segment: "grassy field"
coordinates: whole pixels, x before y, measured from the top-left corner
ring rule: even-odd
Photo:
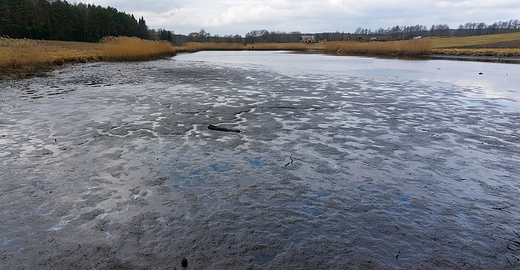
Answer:
[[[461,37],[449,37],[431,38],[427,38],[430,40],[433,49],[453,48],[458,47],[466,47],[478,45],[487,45],[492,49],[496,43],[511,41],[520,41],[520,32],[515,33],[500,34],[488,35],[477,36]]]
[[[31,67],[40,68],[43,66],[50,66],[58,64],[62,64],[68,62],[84,62],[94,60],[99,60],[103,57],[100,45],[96,43],[70,42],[64,41],[46,41],[23,39],[12,39],[0,37],[0,71],[19,69],[30,69]]]
[[[485,56],[504,56],[516,57],[520,56],[520,32],[514,33],[464,37],[431,37],[417,40],[382,42],[365,42],[361,43],[355,42],[329,42],[322,45],[325,52],[346,55],[385,55],[408,56],[435,54],[460,55]]]
[[[414,56],[428,54],[431,50],[431,43],[427,40],[412,40],[408,41],[377,42],[328,42],[322,45],[325,52],[330,53],[343,54],[348,55],[352,54],[357,55],[386,55],[409,56]]]
[[[51,69],[53,66],[67,63],[71,63],[106,60],[107,61],[138,61],[152,59],[167,56],[172,56],[176,53],[177,49],[169,43],[156,41],[148,41],[135,38],[121,37],[115,38],[113,37],[104,39],[101,43],[74,42],[20,39],[13,39],[0,37],[0,77],[19,77],[27,75],[31,75],[37,71]]]
[[[432,45],[432,53],[435,54],[462,55],[487,56],[516,57],[520,56],[520,32],[501,34],[479,36],[461,37],[432,38],[428,38]]]

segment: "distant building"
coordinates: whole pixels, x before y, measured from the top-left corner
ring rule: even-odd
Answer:
[[[299,41],[303,43],[314,43],[316,42],[315,37],[316,36],[300,36]]]

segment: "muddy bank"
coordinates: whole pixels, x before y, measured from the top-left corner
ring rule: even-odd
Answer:
[[[456,55],[440,54],[436,54],[434,55],[430,55],[431,58],[436,59],[458,60],[473,61],[493,62],[502,63],[520,63],[520,57],[512,57],[490,56],[483,56],[461,55]]]
[[[452,81],[414,79],[398,71],[381,70],[366,76],[351,72],[325,74],[313,71],[283,72],[256,64],[220,64],[187,57],[143,63],[99,63],[68,66],[54,72],[54,77],[1,82],[0,185],[0,269],[51,269],[62,268],[97,269],[181,269],[185,257],[190,269],[227,268],[269,269],[414,268],[518,268],[520,232],[516,229],[519,210],[520,113],[516,98],[488,97],[483,86],[462,86]],[[242,131],[238,133],[208,129],[209,124]],[[290,61],[297,62],[308,55],[296,55]],[[280,55],[275,55],[271,62],[280,61]],[[518,91],[513,85],[508,92]]]

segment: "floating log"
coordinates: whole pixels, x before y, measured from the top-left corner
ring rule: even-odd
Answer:
[[[221,131],[228,132],[233,132],[240,133],[241,131],[241,130],[233,128],[229,128],[221,127],[211,124],[209,124],[208,127],[208,129]]]

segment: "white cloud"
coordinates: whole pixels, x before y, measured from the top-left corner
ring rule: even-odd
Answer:
[[[266,29],[270,31],[284,31],[319,32],[332,31],[349,32],[353,31],[358,27],[374,29],[381,27],[386,28],[398,25],[414,25],[419,24],[429,26],[433,24],[447,24],[455,29],[459,24],[467,22],[482,22],[491,23],[501,20],[518,19],[520,8],[516,0],[478,0],[474,1],[464,0],[455,1],[445,0],[441,1],[393,0],[384,1],[378,0],[328,0],[322,1],[302,0],[266,0],[262,1],[256,0],[243,1],[223,0],[210,1],[194,0],[150,0],[134,1],[112,0],[98,0],[96,4],[114,7],[121,11],[134,14],[137,18],[143,16],[150,28],[164,28],[172,30],[177,33],[186,34],[199,31],[202,27],[208,32],[221,35],[232,34],[243,34],[256,29]]]
[[[469,1],[455,2],[442,1],[437,3],[436,2],[436,6],[441,8],[445,8],[462,7],[466,7],[474,5]]]
[[[142,12],[148,12],[159,13],[170,10],[176,8],[181,8],[185,6],[190,1],[186,0],[169,0],[137,1],[111,0],[89,0],[85,2],[103,6],[110,6],[127,13]]]

